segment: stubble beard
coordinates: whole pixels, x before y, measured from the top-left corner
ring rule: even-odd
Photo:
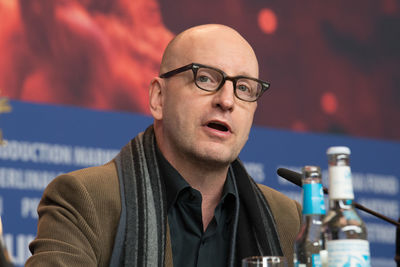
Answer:
[[[181,147],[181,151],[185,159],[193,164],[206,171],[218,170],[225,169],[236,159],[239,153],[235,153],[234,151],[229,151],[227,156],[223,156],[217,151],[210,149],[206,147],[196,147],[196,145],[191,146],[189,145],[185,147]]]

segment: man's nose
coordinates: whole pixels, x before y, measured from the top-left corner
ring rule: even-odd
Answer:
[[[229,110],[233,109],[235,101],[235,98],[233,84],[231,81],[226,81],[222,87],[215,93],[213,101],[214,101],[214,105],[219,107],[223,109],[224,110]]]

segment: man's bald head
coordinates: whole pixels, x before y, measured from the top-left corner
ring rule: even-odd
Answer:
[[[224,47],[224,52],[230,52],[232,57],[243,56],[247,60],[256,64],[257,72],[257,78],[258,76],[258,64],[256,56],[251,46],[237,31],[227,26],[218,24],[207,24],[190,28],[184,31],[171,40],[164,52],[160,68],[160,74],[179,67],[193,62],[207,64],[207,59],[204,61],[198,60],[206,52],[214,53],[218,57],[216,53],[220,53],[221,43]],[[219,44],[218,48],[215,47]],[[197,61],[195,61],[194,56]]]
[[[257,102],[250,102],[243,100],[236,95],[237,88],[242,91],[251,86],[241,79],[240,86],[236,85],[239,76],[258,78],[258,63],[254,52],[250,45],[238,32],[227,26],[212,24],[193,27],[176,36],[170,43],[165,51],[160,70],[161,74],[195,63],[202,65],[204,69],[184,68],[167,77],[155,77],[150,86],[150,109],[154,118],[154,127],[157,143],[165,158],[178,170],[190,176],[192,172],[201,163],[215,175],[214,171],[221,172],[221,177],[225,179],[228,166],[237,157],[248,138],[257,104]],[[213,91],[203,89],[197,85],[197,81],[212,84],[224,79],[216,74],[223,71],[229,78]],[[214,125],[224,125],[222,129]],[[214,68],[214,74],[209,71]]]

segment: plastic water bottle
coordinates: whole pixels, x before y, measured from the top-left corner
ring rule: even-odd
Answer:
[[[315,166],[305,166],[302,170],[303,203],[302,218],[302,226],[296,238],[294,248],[294,263],[295,267],[322,267],[321,256],[324,258],[324,244],[323,233],[321,230],[323,219],[326,212],[324,203],[323,188],[321,182],[321,172],[319,167]]]
[[[329,211],[323,222],[323,230],[325,238],[328,255],[328,267],[370,267],[370,253],[366,227],[363,221],[357,213],[353,204],[354,196],[351,171],[349,162],[350,150],[348,147],[330,147],[327,151],[329,166]]]

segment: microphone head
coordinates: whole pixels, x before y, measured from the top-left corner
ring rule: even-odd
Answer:
[[[287,180],[301,187],[302,187],[302,176],[301,174],[291,170],[284,168],[278,168],[277,170],[277,174]]]

